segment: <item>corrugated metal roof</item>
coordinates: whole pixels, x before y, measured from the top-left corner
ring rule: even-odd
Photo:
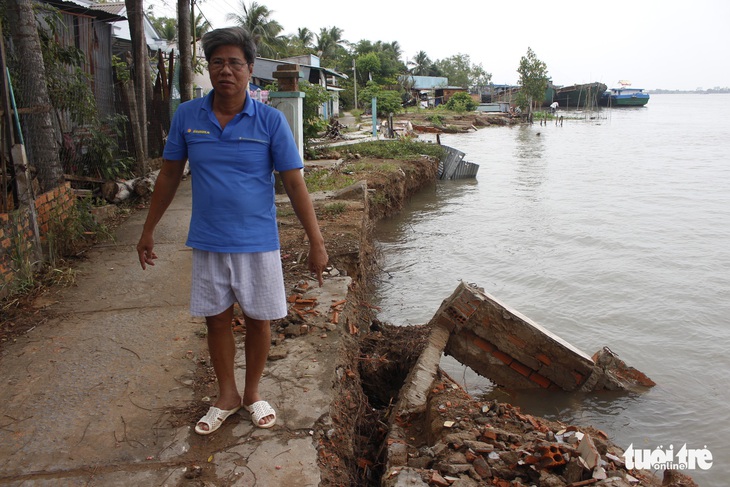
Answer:
[[[398,79],[402,81],[407,79],[412,85],[412,89],[418,90],[427,89],[444,88],[448,86],[448,77],[417,76],[409,75],[407,76],[400,76]]]
[[[91,4],[87,5],[69,1],[59,0],[41,0],[41,1],[54,7],[61,11],[67,12],[79,15],[84,15],[104,21],[113,22],[122,20],[126,20],[126,18],[115,13],[97,9],[92,7]]]
[[[126,6],[124,2],[118,2],[114,3],[96,3],[91,6],[95,10],[99,10],[107,12],[112,14],[119,15],[123,16],[126,12]]]

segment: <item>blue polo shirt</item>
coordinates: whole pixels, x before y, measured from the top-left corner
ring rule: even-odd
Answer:
[[[169,160],[189,160],[192,177],[193,206],[187,242],[188,247],[215,252],[259,252],[279,249],[279,238],[276,217],[274,182],[274,172],[302,168],[303,164],[289,126],[282,112],[247,97],[243,109],[222,129],[212,111],[212,92],[205,97],[185,102],[175,112],[162,157]]]

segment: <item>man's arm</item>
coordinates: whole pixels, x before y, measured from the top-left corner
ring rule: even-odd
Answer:
[[[309,270],[316,274],[320,287],[323,283],[322,274],[326,267],[328,261],[328,257],[312,202],[302,175],[299,169],[291,170],[280,172],[281,179],[284,187],[291,202],[294,210],[306,233],[310,244],[310,249],[308,257],[308,262]]]
[[[163,163],[155,184],[151,199],[150,207],[137,248],[140,263],[143,270],[149,265],[154,266],[154,261],[157,257],[153,250],[154,246],[154,231],[156,226],[173,200],[183,174],[185,164],[185,160],[175,160],[173,161],[164,159]]]

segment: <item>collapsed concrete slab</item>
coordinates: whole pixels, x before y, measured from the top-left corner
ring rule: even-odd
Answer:
[[[606,347],[599,351],[591,357],[558,336],[474,286],[461,283],[450,297],[444,301],[431,322],[432,326],[447,329],[450,335],[443,351],[499,385],[515,389],[535,388],[560,389],[568,391],[627,390],[650,387],[656,384],[641,372],[628,366]]]
[[[449,298],[445,300],[429,324],[431,329],[427,345],[406,379],[391,417],[389,432],[386,441],[386,474],[382,481],[383,487],[395,487],[401,485],[419,485],[408,476],[401,478],[400,474],[407,472],[409,435],[405,427],[412,418],[428,416],[428,405],[433,385],[439,376],[439,366],[442,353],[448,354],[499,385],[511,388],[543,388],[551,390],[582,391],[609,390],[634,390],[654,386],[654,382],[641,372],[628,366],[606,347],[590,356],[531,320],[508,307],[476,286],[461,283]],[[587,442],[583,446],[584,454],[595,463],[594,448]],[[541,430],[540,425],[529,420],[536,429]],[[443,422],[443,428],[452,427]]]

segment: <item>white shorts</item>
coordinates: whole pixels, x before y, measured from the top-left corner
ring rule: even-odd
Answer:
[[[279,251],[251,253],[220,253],[193,249],[191,298],[190,311],[193,316],[214,316],[226,310],[237,301],[246,315],[253,319],[266,320],[280,319],[287,315],[287,306]]]

